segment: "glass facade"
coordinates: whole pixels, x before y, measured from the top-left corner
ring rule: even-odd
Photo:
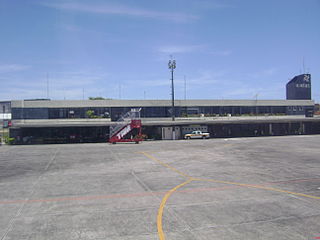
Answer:
[[[59,119],[82,118],[110,118],[110,107],[97,107],[93,108],[12,108],[12,115],[13,119]]]
[[[48,108],[12,108],[12,119],[48,119],[49,117],[48,112]]]
[[[131,110],[131,108],[140,108],[140,107],[99,107],[67,108],[12,108],[12,119],[70,119],[74,118],[78,119],[85,118],[111,118],[112,121],[116,121],[120,116]],[[276,114],[285,115],[285,114],[292,115],[303,115],[307,106],[204,106],[185,107],[181,106],[175,107],[176,117],[208,116],[225,116],[229,114],[233,116],[248,115],[254,115],[258,114],[263,115],[278,115]],[[171,117],[171,107],[141,107],[141,116],[143,118],[166,118]]]
[[[96,107],[94,108],[50,108],[49,111],[49,119],[74,118],[109,118],[110,116],[110,108],[108,107]]]

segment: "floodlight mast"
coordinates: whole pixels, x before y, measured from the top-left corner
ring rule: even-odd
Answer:
[[[172,121],[175,121],[175,113],[174,96],[174,80],[173,82],[174,76],[174,70],[176,67],[176,61],[174,60],[169,60],[168,66],[171,71],[171,87],[172,93],[171,91],[172,101],[172,112],[171,110]],[[172,139],[175,140],[175,126],[172,126]]]

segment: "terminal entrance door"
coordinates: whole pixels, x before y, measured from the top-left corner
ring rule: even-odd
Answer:
[[[171,140],[173,139],[172,130],[173,130],[172,127],[162,127],[162,140]],[[181,134],[180,127],[177,127],[176,125],[175,130],[175,139],[181,139]]]

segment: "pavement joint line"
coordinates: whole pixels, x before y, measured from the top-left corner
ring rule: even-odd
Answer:
[[[154,195],[163,195],[168,191],[159,192],[155,192],[151,190],[148,192],[135,193],[121,194],[117,194],[90,196],[67,197],[63,198],[56,198],[40,199],[18,200],[14,200],[0,201],[0,205],[9,204],[27,203],[48,202],[53,202],[74,201],[86,201],[104,199],[128,198],[138,197],[142,197]],[[188,189],[177,191],[175,192],[180,193],[188,193],[212,191],[230,189],[240,187],[238,186],[222,186],[224,187],[206,188],[198,188]]]
[[[103,199],[126,198],[141,197],[155,195],[163,195],[167,192],[157,191],[159,192],[151,191],[150,189],[150,192],[132,193],[124,194],[115,194],[103,195],[81,196],[70,197],[58,198],[37,199],[21,200],[10,200],[0,201],[0,205],[9,204],[27,203],[48,202],[52,202],[75,201],[86,201]],[[243,186],[234,185],[230,185],[228,186],[215,187],[207,188],[196,188],[181,190],[176,191],[176,193],[192,193],[201,192],[216,191],[229,189],[240,188]],[[269,182],[267,183],[262,183],[265,184],[278,184],[278,182]],[[311,181],[320,180],[320,179],[309,179],[309,181]],[[302,181],[307,181],[307,178]],[[296,182],[296,179],[291,181]]]
[[[182,219],[172,210],[169,208],[166,210],[174,217],[179,221],[184,223],[187,229],[186,230],[190,232],[194,237],[195,239],[197,238],[192,231],[191,227]],[[134,172],[135,171],[130,172],[133,174],[136,179],[136,180],[140,182],[140,184],[143,184],[148,191],[160,201],[163,200],[160,198],[156,196],[159,194],[156,194],[145,184],[143,182]],[[167,194],[167,192],[163,192],[163,194]],[[162,218],[161,216],[161,220],[162,222]],[[191,180],[191,178],[188,179]],[[162,225],[161,228],[162,230]],[[138,151],[137,153],[139,153]]]
[[[186,178],[187,178],[187,180],[181,184],[173,188],[166,193],[161,202],[158,212],[157,219],[157,223],[158,235],[160,240],[165,240],[165,238],[162,226],[162,222],[163,210],[166,203],[169,197],[178,189],[193,181],[212,182],[239,186],[251,188],[261,189],[278,192],[283,193],[285,193],[293,195],[298,196],[320,200],[320,197],[306,194],[289,191],[276,188],[269,187],[260,185],[248,184],[240,183],[236,182],[232,182],[220,180],[210,179],[197,178],[190,176],[183,172],[162,161],[151,155],[145,152],[139,152],[144,155],[148,158],[173,171]]]
[[[113,150],[112,152],[112,148],[107,148],[105,149],[109,149],[108,150],[110,153],[116,160],[117,161],[120,163],[121,162],[119,156],[115,153],[114,152]]]
[[[146,184],[138,177],[134,171],[133,169],[131,172],[131,174],[135,179],[140,186],[146,191],[152,193],[150,194],[154,195],[154,192],[146,185],[148,184]]]
[[[195,181],[205,181],[209,182],[222,183],[231,185],[235,185],[240,186],[252,188],[261,189],[273,191],[284,193],[292,194],[293,195],[305,197],[315,199],[320,200],[320,197],[306,194],[290,191],[280,189],[261,185],[248,184],[233,182],[225,181],[210,179],[206,179],[196,178]]]
[[[244,184],[233,182],[229,182],[223,181],[223,183],[228,184],[229,184],[229,186],[225,186],[220,188],[233,188],[242,187],[266,189],[266,190],[277,191],[281,190],[281,192],[285,193],[289,193],[291,194],[295,192],[291,192],[280,189],[264,186],[263,185],[245,184],[248,186],[244,186]],[[33,190],[30,196],[32,196],[34,191],[35,191],[34,187],[41,179],[45,174],[48,169],[50,168],[51,164],[55,162],[57,156],[53,156],[51,160],[52,160],[51,163],[46,164],[44,170],[38,177],[38,182],[34,180],[33,186]],[[185,177],[188,176],[187,182],[188,181],[192,182],[193,181],[208,181],[212,182],[220,180],[196,178],[192,177],[191,177],[186,174],[184,175],[186,176],[181,175],[181,171],[177,169],[172,167],[172,172],[174,168],[175,170],[179,171],[178,172],[174,171],[177,173],[181,176]],[[307,181],[308,179],[296,179],[298,180],[293,180],[278,182],[274,182],[274,184],[278,184],[285,183],[290,181],[294,182],[301,181]],[[185,192],[195,192],[192,190],[187,190],[189,189],[179,191],[181,187],[177,189],[171,194],[180,192],[182,193]],[[152,192],[152,194],[157,195],[164,195],[168,193],[167,191],[163,192]],[[25,203],[32,202],[33,200],[31,200],[27,198],[26,200],[20,200],[19,204],[20,203]],[[90,196],[86,198],[89,199],[93,199],[94,197],[99,198],[103,198],[106,196],[96,196],[90,197]],[[55,149],[55,154],[57,155],[59,151],[59,149]],[[313,181],[314,180],[318,180],[320,179],[312,178],[314,179],[309,179],[309,180]],[[22,206],[21,211],[18,217],[20,216],[21,212],[23,212],[23,207],[25,206]],[[303,197],[310,196],[312,195],[308,195],[304,194]],[[57,199],[49,199],[49,201],[54,201]],[[116,152],[116,157],[120,160],[117,153]],[[202,191],[202,189],[199,189],[195,191]],[[127,196],[131,197],[131,195],[127,193]],[[273,184],[271,183],[261,183],[264,184]],[[35,201],[42,201],[41,199],[39,200],[34,200],[35,203]],[[165,164],[169,166],[171,165],[167,164]],[[214,189],[216,188],[212,188],[210,189]],[[170,196],[169,196],[167,200],[168,200]],[[52,150],[51,155],[53,152]],[[168,166],[163,165],[166,167]],[[16,220],[15,218],[14,223]],[[73,200],[73,198],[70,199]],[[221,181],[219,182],[222,183]],[[207,190],[206,188],[205,191]],[[71,198],[67,199],[68,200]],[[61,199],[64,200],[66,199]],[[79,199],[74,199],[77,200]]]
[[[265,185],[272,184],[283,184],[287,183],[302,182],[315,181],[319,181],[320,179],[320,178],[312,178],[308,179],[295,179],[283,181],[270,182],[264,183]]]
[[[144,155],[148,158],[156,162],[157,162],[161,165],[171,170],[188,179],[192,178],[192,177],[182,172],[166,163],[165,163],[151,155],[145,152],[139,152]]]
[[[263,223],[276,221],[280,220],[297,219],[301,219],[300,217],[293,215],[288,215],[290,216],[272,218],[268,219],[257,220],[244,222],[227,224],[212,225],[208,225],[204,227],[198,227],[193,229],[196,231],[213,228],[228,228],[234,226],[238,226],[250,224],[259,223]],[[304,216],[304,218],[316,217],[320,216],[319,214],[314,214],[310,215]]]
[[[34,194],[35,190],[35,186],[39,183],[41,179],[44,174],[48,169],[52,163],[55,159],[59,150],[59,148],[57,148],[54,153],[53,156],[48,163],[41,174],[39,176],[35,182],[33,184],[31,190],[32,188],[32,190],[29,195],[22,203],[16,214],[12,217],[2,237],[1,236],[1,240],[3,240],[7,237],[8,233],[12,230],[15,220],[20,216],[26,204],[30,197]]]
[[[75,201],[86,201],[95,200],[106,199],[125,198],[142,197],[154,195],[163,195],[167,192],[166,191],[162,192],[162,191],[155,192],[150,190],[150,192],[133,193],[121,194],[122,193],[116,194],[103,195],[81,196],[70,197],[58,198],[37,199],[21,200],[10,200],[0,201],[0,205],[24,203],[24,202],[28,203],[47,202],[52,202]],[[243,186],[234,185],[230,185],[228,186],[215,187],[207,188],[196,188],[181,190],[176,191],[176,193],[194,193],[201,192],[216,191],[229,189],[240,188]],[[271,182],[267,183],[263,183],[266,184],[274,184]],[[310,181],[316,180],[314,179],[310,179]],[[277,185],[277,182],[273,183]],[[306,179],[303,181],[307,181]]]
[[[148,192],[149,193],[144,195],[151,196],[155,197],[157,200],[161,201],[161,197],[160,199],[157,195],[161,194],[162,195],[167,193],[165,192],[154,192],[138,177],[132,169],[131,173],[135,179],[144,189],[148,191]],[[181,222],[183,221],[184,222],[182,219],[180,219],[178,215],[172,210],[168,209],[168,212],[177,220]],[[115,157],[118,162],[120,162],[120,158],[118,157],[117,153],[112,152],[114,151],[109,150],[112,156],[113,155]],[[192,233],[190,234],[193,234],[191,230],[191,228],[186,222],[185,224],[188,229],[186,229]],[[134,152],[138,154],[141,152]],[[172,169],[173,171],[175,170],[173,169]],[[177,171],[178,173],[180,172],[178,171]],[[150,156],[152,157],[151,154]],[[168,167],[170,166],[165,166]]]
[[[231,185],[235,185],[239,186],[262,189],[279,192],[286,193],[299,196],[316,199],[320,199],[320,197],[296,192],[284,190],[276,188],[269,187],[261,185],[247,184],[242,183],[234,182],[219,180],[211,179],[199,178],[195,178],[186,174],[179,170],[173,167],[168,164],[163,162],[151,155],[145,152],[140,153],[151,159],[172,170],[185,177],[194,181],[214,182],[219,183]]]

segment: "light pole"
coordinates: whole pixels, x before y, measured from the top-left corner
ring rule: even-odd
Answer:
[[[5,105],[3,105],[2,114],[3,112],[2,122],[3,120],[2,127],[2,134],[0,142],[0,146],[5,140],[5,132],[4,128],[5,124]]]
[[[176,61],[174,60],[169,60],[168,66],[171,71],[171,87],[172,93],[171,91],[172,99],[172,111],[171,113],[172,117],[172,121],[175,121],[175,114],[174,97],[174,84],[173,80],[174,74],[174,70],[176,67]],[[175,126],[173,126],[172,129],[172,137],[174,141],[175,139]]]

